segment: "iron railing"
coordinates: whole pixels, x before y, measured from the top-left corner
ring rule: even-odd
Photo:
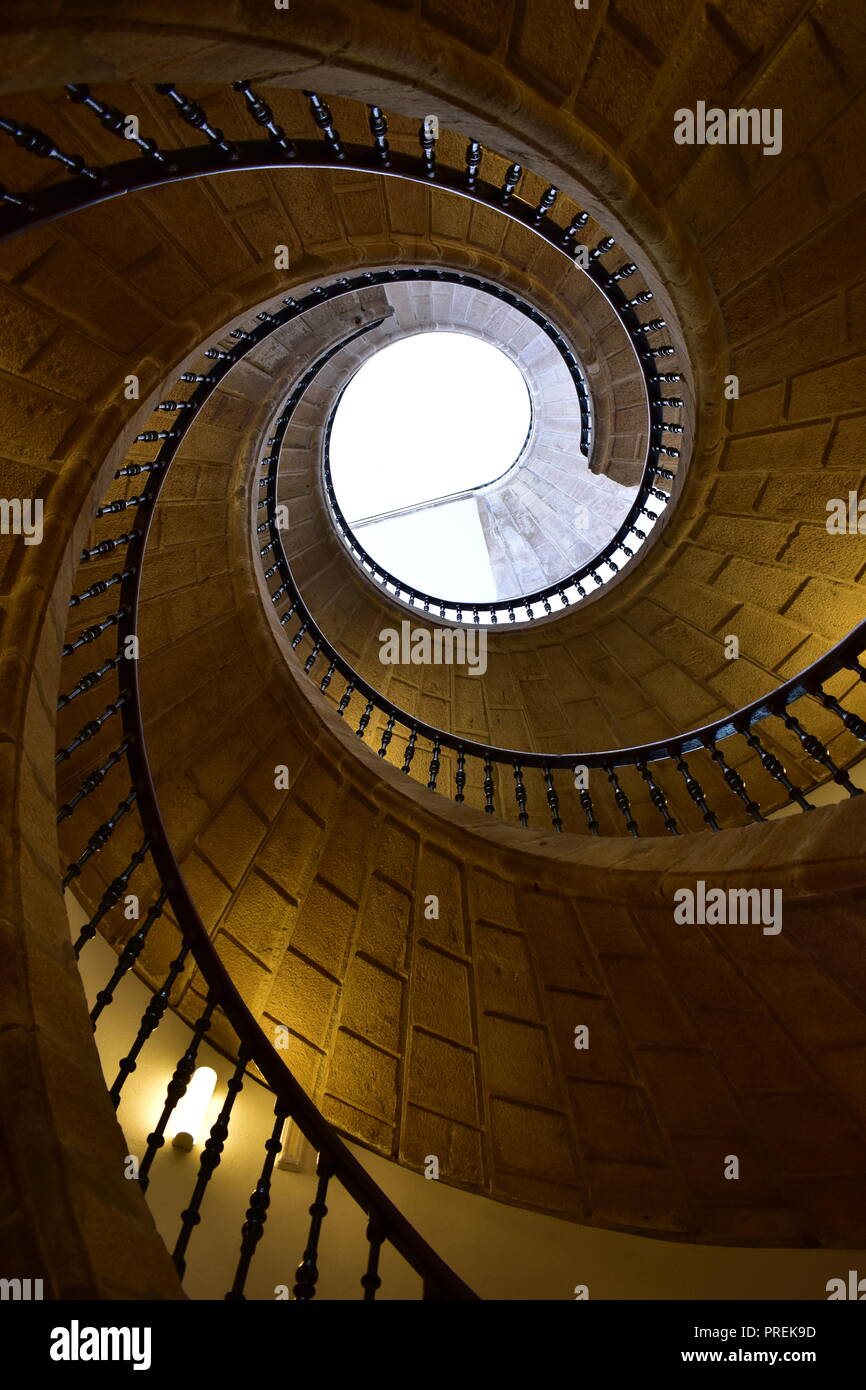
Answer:
[[[333,483],[330,461],[330,441],[334,421],[342,396],[341,389],[327,418],[323,453],[323,485],[335,525],[351,555],[369,577],[391,597],[427,612],[435,611],[442,618],[462,623],[464,613],[473,613],[473,622],[495,625],[500,621],[524,621],[531,621],[579,602],[607,583],[644,540],[671,495],[657,486],[658,479],[674,480],[675,475],[647,456],[635,496],[614,533],[589,561],[539,589],[507,598],[483,602],[468,598],[461,600],[440,598],[409,584],[383,566],[368,553],[342,511]],[[581,447],[585,454],[589,447],[589,403],[586,385],[574,353],[560,333],[545,316],[513,292],[470,274],[443,269],[422,267],[384,272],[376,283],[423,281],[463,285],[494,297],[526,315],[553,342],[571,376],[581,403],[582,430]],[[348,282],[354,289],[364,288],[358,276]],[[654,498],[660,509],[654,512],[647,504]]]
[[[84,566],[122,552],[117,573],[89,584],[69,600],[74,612],[119,585],[118,609],[76,634],[63,648],[64,657],[109,636],[115,645],[107,657],[59,698],[60,711],[113,676],[117,687],[103,713],[85,723],[54,760],[65,764],[118,719],[123,729],[118,747],[83,778],[78,789],[58,810],[58,824],[72,816],[117,766],[127,768],[129,786],[114,812],[90,833],[79,855],[66,865],[61,887],[76,883],[89,861],[107,846],[120,822],[137,815],[141,826],[140,843],[125,867],[109,884],[75,942],[76,957],[93,938],[107,913],[121,901],[135,872],[150,859],[160,887],[139,926],[123,944],[115,970],[98,994],[91,1013],[94,1029],[124,976],[134,967],[156,922],[170,909],[177,924],[177,952],[163,982],[146,1009],[109,1092],[116,1108],[143,1049],[164,1017],[175,986],[188,961],[194,961],[206,984],[206,999],[167,1088],[159,1120],[148,1138],[137,1176],[145,1190],[170,1119],[193,1074],[202,1042],[218,1023],[228,1025],[236,1044],[227,1051],[234,1069],[224,1104],[203,1148],[193,1194],[182,1214],[172,1259],[183,1277],[189,1243],[201,1218],[201,1207],[229,1137],[232,1108],[250,1068],[256,1067],[275,1096],[274,1125],[264,1142],[261,1172],[239,1228],[239,1255],[227,1298],[242,1300],[250,1267],[267,1220],[272,1176],[286,1119],[291,1119],[317,1152],[318,1184],[307,1243],[297,1270],[293,1297],[304,1302],[316,1296],[318,1248],[329,1182],[338,1182],[368,1218],[369,1261],[359,1280],[364,1301],[374,1300],[381,1281],[378,1271],[381,1247],[390,1242],[422,1279],[424,1299],[472,1299],[477,1297],[417,1232],[364,1169],[294,1077],[240,996],[213,944],[190,895],[165,828],[151,774],[141,711],[137,662],[130,641],[137,633],[142,563],[156,503],[184,429],[165,431],[157,459],[120,468],[114,478],[130,478],[134,494],[96,509],[97,520],[128,510],[134,513],[133,529],[88,547],[79,558]],[[216,360],[194,393],[207,396],[229,368],[226,358]],[[182,416],[186,427],[193,410]]]
[[[664,385],[683,381],[680,371],[659,371],[658,364],[677,355],[674,347],[658,337],[668,327],[661,317],[641,318],[637,312],[653,300],[653,291],[645,287],[630,295],[622,284],[639,270],[633,261],[605,264],[617,242],[603,234],[592,248],[577,241],[591,217],[550,185],[536,203],[520,196],[526,173],[518,163],[509,166],[500,184],[482,178],[485,152],[477,140],[468,141],[463,168],[450,165],[437,158],[437,139],[420,124],[417,155],[392,149],[388,140],[388,119],[381,107],[368,105],[369,146],[343,142],[326,101],[314,92],[305,92],[310,116],[319,133],[319,139],[289,139],[262,97],[244,80],[232,85],[243,97],[247,114],[268,133],[266,140],[251,141],[227,136],[211,122],[202,106],[168,82],[156,86],[176,117],[206,137],[203,145],[163,151],[154,140],[138,135],[132,140],[142,156],[103,167],[62,151],[48,134],[30,125],[0,115],[0,128],[21,147],[60,166],[70,177],[33,192],[17,194],[0,187],[0,239],[109,199],[172,182],[226,172],[295,168],[352,170],[408,180],[461,195],[522,225],[569,259],[580,273],[589,277],[617,315],[636,354],[646,394],[648,430],[644,464],[637,498],[616,534],[591,562],[568,577],[520,598],[519,603],[486,605],[492,621],[516,621],[515,607],[524,608],[528,622],[591,596],[614,578],[642,546],[661,513],[647,502],[654,501],[663,509],[671,494],[657,485],[678,476],[665,462],[679,460],[684,427],[668,413],[679,414],[685,404],[681,396],[662,394]],[[105,130],[129,143],[127,115],[96,98],[85,84],[69,84],[66,89],[69,99],[86,107]],[[487,285],[487,289],[526,314],[558,345],[584,405],[589,401],[575,356],[544,317],[508,291]],[[412,602],[426,601],[446,617],[473,604],[440,600],[412,589]],[[394,591],[397,581],[368,558],[361,563],[375,581]],[[564,226],[553,219],[554,209],[568,205],[569,222]],[[353,549],[360,559],[365,554],[357,541]],[[589,448],[589,438],[585,428],[581,447]]]
[[[406,739],[402,771],[417,776],[419,738],[429,744],[424,780],[429,790],[453,795],[439,783],[443,749],[453,752],[455,765],[453,800],[463,804],[472,762],[479,766],[485,813],[495,813],[493,765],[507,766],[513,774],[517,818],[522,826],[529,827],[531,799],[523,775],[531,770],[544,780],[534,801],[557,834],[563,830],[563,818],[554,773],[571,773],[588,832],[601,834],[599,815],[588,784],[590,771],[603,774],[622,822],[614,830],[641,835],[628,793],[619,780],[618,769],[631,768],[639,775],[667,834],[681,833],[652,765],[662,763],[664,773],[672,773],[709,828],[716,832],[745,813],[753,822],[766,819],[765,811],[780,809],[778,801],[763,810],[735,766],[743,752],[755,755],[764,771],[784,791],[786,802],[805,812],[814,809],[801,788],[791,781],[779,756],[761,743],[754,726],[772,717],[780,720],[818,771],[807,791],[830,776],[850,797],[861,793],[844,766],[839,766],[817,735],[806,730],[789,707],[807,695],[834,715],[841,727],[860,742],[866,741],[866,724],[855,711],[847,709],[822,687],[841,672],[850,671],[855,683],[866,681],[866,672],[856,658],[866,649],[866,620],[858,625],[845,639],[795,677],[735,713],[678,736],[634,747],[602,751],[546,753],[509,749],[459,736],[426,723],[398,706],[355,670],[328,638],[301,595],[290,567],[278,521],[277,501],[280,449],[294,414],[314,378],[350,339],[329,347],[298,379],[274,424],[260,485],[266,493],[259,505],[266,517],[256,528],[257,539],[267,532],[268,541],[258,546],[265,582],[281,581],[269,594],[274,607],[288,604],[278,618],[284,628],[297,624],[288,644],[294,652],[306,638],[303,670],[326,693],[336,677],[345,683],[336,712],[345,717],[353,700],[363,706],[356,732],[363,739],[376,710],[385,720],[377,755],[385,758],[396,731]],[[701,750],[720,773],[732,804],[710,807],[702,786],[684,756]],[[720,747],[739,736],[747,748]],[[471,609],[474,626],[479,624],[479,607]],[[351,339],[368,330],[372,324],[358,330]]]
[[[261,313],[250,330],[234,330],[231,345],[207,349],[205,370],[182,376],[193,392],[161,402],[157,428],[142,431],[138,442],[159,442],[157,456],[117,470],[132,491],[97,510],[98,519],[121,515],[120,533],[97,540],[80,555],[83,567],[116,556],[117,571],[83,586],[69,601],[74,612],[117,588],[118,608],[70,637],[64,656],[98,643],[100,656],[57,702],[61,711],[92,690],[115,682],[105,712],[87,721],[56,757],[64,765],[120,726],[120,737],[59,809],[58,822],[83,814],[92,794],[126,767],[130,776],[114,811],[91,832],[63,875],[64,886],[74,883],[129,816],[141,821],[140,843],[105,891],[74,945],[80,955],[144,862],[152,863],[159,886],[146,915],[123,946],[116,967],[91,1010],[94,1028],[168,907],[177,921],[177,955],[148,1006],[109,1092],[116,1105],[143,1049],[163,1018],[187,961],[195,961],[206,983],[206,998],[166,1092],[162,1114],[147,1143],[139,1177],[146,1188],[172,1112],[187,1088],[202,1042],[220,1021],[235,1039],[227,1099],[205,1145],[191,1203],[182,1216],[173,1258],[180,1274],[185,1270],[187,1249],[229,1133],[233,1103],[250,1067],[256,1067],[275,1096],[274,1127],[264,1142],[261,1172],[239,1232],[239,1256],[227,1297],[240,1299],[266,1222],[272,1173],[285,1119],[292,1118],[319,1154],[319,1185],[311,1213],[310,1235],[297,1272],[296,1298],[307,1301],[316,1293],[318,1244],[329,1181],[339,1182],[368,1217],[369,1260],[360,1281],[365,1301],[376,1297],[380,1249],[389,1241],[421,1276],[425,1297],[465,1299],[474,1297],[378,1188],[300,1086],[248,1009],[224,967],[190,896],[165,828],[150,770],[140,705],[137,662],[129,656],[129,640],[136,635],[142,566],[151,521],[169,466],[198,412],[246,351],[292,319],[359,286],[386,282],[395,272],[366,272]],[[526,827],[535,813],[535,796],[523,780],[527,770],[542,776],[539,799],[555,832],[564,827],[555,773],[602,772],[628,834],[640,833],[618,771],[627,767],[639,775],[668,833],[680,831],[656,773],[674,773],[706,824],[715,831],[727,817],[706,796],[685,756],[706,752],[736,806],[752,820],[763,819],[762,809],[721,745],[741,739],[792,805],[812,809],[805,792],[790,780],[779,758],[758,737],[755,726],[779,719],[811,760],[850,795],[860,794],[847,770],[790,710],[804,696],[822,705],[855,740],[866,738],[864,721],[823,688],[832,677],[846,671],[863,683],[866,673],[857,658],[866,643],[865,623],[811,667],[761,700],[714,724],[655,744],[606,752],[549,755],[505,749],[461,738],[418,720],[389,701],[347,663],[317,624],[296,587],[275,521],[279,441],[305,388],[343,341],[303,372],[282,412],[263,476],[267,547],[276,556],[267,574],[281,581],[271,597],[284,628],[296,621],[291,648],[311,642],[303,667],[324,693],[340,677],[339,715],[362,703],[357,732],[363,739],[375,709],[385,720],[377,751],[384,759],[398,727],[407,738],[401,770],[412,775],[420,762],[419,740],[430,744],[426,778],[430,790],[446,790],[437,781],[443,749],[455,758],[454,801],[464,802],[470,763],[480,768],[485,813],[494,813],[494,765],[510,768],[519,822]],[[22,147],[69,170],[70,179],[27,194],[0,190],[0,231],[4,237],[136,189],[225,171],[295,167],[355,169],[440,186],[501,211],[570,257],[588,214],[578,211],[563,228],[550,217],[559,195],[550,187],[535,207],[517,194],[522,171],[512,165],[500,186],[480,178],[481,148],[470,140],[464,170],[437,161],[435,143],[423,132],[418,156],[390,151],[386,118],[378,106],[369,107],[370,148],[343,144],[325,102],[309,92],[310,111],[321,134],[318,141],[290,141],[260,97],[244,82],[234,84],[268,139],[249,143],[227,138],[195,103],[168,83],[159,88],[181,117],[205,137],[205,145],[166,152],[146,137],[134,138],[142,157],[100,169],[62,151],[44,132],[0,116],[0,127]],[[673,354],[671,345],[647,345],[664,324],[638,320],[635,310],[652,296],[648,289],[627,300],[620,283],[637,270],[632,262],[604,266],[614,240],[604,236],[591,251],[586,272],[615,308],[636,346],[647,390],[651,424],[647,464],[654,478],[675,476],[659,462],[679,452],[662,440],[673,431],[662,413],[683,403],[661,394],[661,383],[680,379],[678,374],[657,374],[656,361]],[[106,130],[123,137],[124,115],[75,85],[68,95],[90,108]],[[593,791],[577,787],[580,808],[592,835],[602,830]]]

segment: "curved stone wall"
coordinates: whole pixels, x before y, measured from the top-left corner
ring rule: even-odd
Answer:
[[[859,542],[830,540],[823,529],[825,499],[862,485],[862,333],[856,308],[864,286],[856,154],[862,115],[863,44],[848,8],[828,0],[797,7],[734,7],[723,24],[714,6],[684,4],[663,45],[644,7],[621,4],[549,17],[537,5],[478,7],[294,4],[292,30],[279,12],[251,13],[219,0],[203,18],[152,4],[139,14],[59,3],[46,20],[27,6],[4,12],[9,94],[29,85],[53,93],[45,99],[15,97],[16,115],[52,129],[74,147],[117,158],[116,143],[55,95],[66,80],[90,80],[127,105],[115,79],[225,81],[238,74],[371,98],[410,113],[400,138],[413,139],[417,118],[434,103],[444,124],[493,144],[577,195],[577,173],[589,207],[614,209],[613,230],[625,248],[651,257],[662,313],[674,302],[690,344],[700,416],[695,465],[672,529],[650,564],[616,590],[583,632],[584,728],[598,705],[598,742],[626,741],[640,724],[670,727],[670,712],[737,706],[827,646],[861,616]],[[253,176],[146,194],[46,228],[1,250],[5,324],[17,326],[3,346],[3,415],[26,425],[7,430],[3,491],[46,496],[46,538],[37,555],[3,539],[4,732],[10,765],[3,837],[10,887],[10,943],[23,951],[35,922],[49,923],[55,945],[66,933],[56,900],[40,897],[39,883],[52,883],[50,722],[65,604],[81,534],[70,538],[102,459],[124,421],[132,434],[135,407],[121,400],[118,381],[140,371],[143,395],[229,315],[284,289],[267,260],[273,243],[286,237],[330,267],[328,238],[354,220],[358,257],[412,256],[429,214],[415,195],[389,200],[385,231],[366,232],[372,189],[303,175],[289,208],[270,179]],[[815,1050],[824,1083],[850,1088],[850,1059],[862,1043],[848,1011],[857,960],[839,961],[840,984],[825,991],[827,963],[852,923],[824,935],[820,915],[805,934],[806,948],[770,970],[798,1002],[785,1027]],[[794,103],[807,85],[813,97],[786,126],[785,149],[772,160],[754,150],[677,146],[669,138],[674,109],[700,95],[705,84],[728,104]],[[18,1034],[36,1081],[13,1097],[18,1135],[52,1115],[62,1135],[56,1168],[69,1161],[83,1122],[39,1090],[49,1071],[58,1097],[68,1073],[69,1046],[38,1054],[38,1031],[51,1023],[54,991],[42,991]],[[214,525],[197,562],[223,583],[224,625],[193,649],[219,663],[239,649],[223,543]],[[48,1172],[33,1202],[15,1200],[16,1220],[66,1233],[70,1208],[46,1203]],[[451,228],[456,239],[498,258],[504,242],[464,207]],[[13,188],[61,176],[8,147],[3,152],[3,179]],[[862,1194],[838,1129],[833,1151],[843,1156],[832,1199],[859,1211]],[[237,736],[239,749],[277,729],[272,710],[255,702]],[[768,1084],[785,1088],[784,1051],[772,1026],[751,1055],[780,1061]],[[722,665],[718,640],[735,619],[744,644],[740,662]],[[201,858],[195,890],[203,903],[229,891]],[[202,797],[231,794],[225,775],[201,759]],[[188,594],[172,611],[177,643],[199,616]],[[811,1123],[797,1132],[821,1136],[830,1121],[812,1094]],[[165,557],[161,582],[168,588],[173,567],[185,589],[191,573],[178,557]],[[793,1144],[787,1161],[819,1166],[831,1157]],[[165,130],[155,97],[144,91],[140,101],[160,136]],[[84,1011],[71,993],[58,1027],[68,1045],[70,1019]],[[722,395],[726,368],[739,376],[739,398]],[[26,1192],[27,1154],[7,1188]],[[192,469],[188,485],[206,492],[212,481]],[[736,976],[759,974],[758,963],[740,961]],[[845,1243],[853,1226],[836,1220],[836,1236]],[[821,1021],[811,1029],[816,995],[824,1001]],[[555,707],[546,721],[552,732],[563,720]],[[53,593],[55,631],[44,625]],[[42,671],[43,718],[34,668]],[[521,680],[540,669],[535,653]],[[95,1226],[83,1239],[100,1249]]]
[[[162,526],[181,508],[190,540],[179,585],[157,564],[145,578],[147,599],[141,623],[143,692],[150,755],[170,832],[195,899],[234,978],[265,1023],[290,1028],[289,1062],[329,1116],[345,1133],[420,1170],[427,1153],[439,1155],[443,1180],[580,1221],[718,1243],[851,1243],[866,1237],[865,1102],[850,1082],[866,1042],[866,984],[861,969],[862,807],[855,802],[791,822],[670,841],[587,843],[486,825],[484,816],[415,790],[320,708],[280,659],[256,595],[237,528],[222,540],[193,527],[218,505],[197,493],[214,465],[192,462],[169,481]],[[681,927],[673,919],[673,893],[701,879],[709,886],[780,888],[784,903],[784,931],[771,935],[756,927]],[[146,980],[160,982],[176,949],[170,934],[155,930],[141,960]],[[135,828],[121,825],[95,868],[106,880],[135,847]],[[189,1017],[201,1010],[201,981],[188,970],[176,1002]],[[724,1163],[732,1152],[742,1160],[743,1185],[724,1181]],[[238,492],[219,483],[225,512],[237,510]],[[290,768],[290,791],[275,789],[276,766]],[[143,869],[135,887],[145,895],[155,886]],[[590,1045],[574,1046],[585,1026]]]

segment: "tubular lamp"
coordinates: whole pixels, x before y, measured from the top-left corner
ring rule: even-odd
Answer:
[[[205,1066],[196,1069],[184,1095],[180,1100],[172,1113],[168,1128],[170,1137],[174,1146],[188,1151],[192,1149],[196,1143],[214,1093],[217,1077],[215,1069]]]

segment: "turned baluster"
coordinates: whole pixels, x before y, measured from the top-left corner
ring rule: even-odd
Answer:
[[[456,786],[455,801],[458,803],[464,803],[464,789],[466,780],[465,765],[465,754],[462,746],[458,746],[457,753],[455,782]]]
[[[328,1211],[326,1201],[328,1186],[333,1171],[320,1154],[317,1164],[318,1183],[315,1198],[309,1209],[311,1219],[307,1243],[302,1260],[297,1270],[294,1291],[295,1298],[300,1301],[309,1301],[315,1297],[318,1269],[317,1265],[318,1245],[322,1224]]]
[[[669,810],[665,796],[662,790],[655,781],[651,771],[645,763],[639,761],[636,765],[649,790],[651,800],[662,816],[668,833],[679,834],[679,830],[676,822]]]
[[[403,763],[401,769],[403,773],[408,774],[414,757],[417,737],[417,727],[412,725],[406,747]]]
[[[435,791],[438,774],[440,767],[440,753],[441,747],[439,739],[437,735],[434,739],[429,769],[429,777],[427,785],[428,790]]]
[[[526,792],[523,780],[522,766],[516,761],[512,764],[515,783],[515,793],[518,809],[518,819],[524,828],[528,827],[528,816],[526,808],[527,803]]]
[[[720,828],[715,815],[706,801],[703,788],[694,776],[685,760],[679,751],[675,751],[672,755],[678,770],[684,781],[688,794],[701,811],[704,819],[713,831],[717,832]]]
[[[614,768],[610,767],[605,767],[606,774],[613,789],[615,802],[625,821],[629,833],[634,837],[638,837],[640,833],[638,826],[632,815],[629,798],[621,786]]]
[[[546,764],[543,768],[543,772],[547,794],[547,799],[551,814],[554,831],[561,834],[563,828],[560,816],[558,798],[554,785],[550,768]]]

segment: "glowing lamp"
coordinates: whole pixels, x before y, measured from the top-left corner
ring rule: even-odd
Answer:
[[[178,1103],[173,1112],[169,1123],[168,1132],[174,1146],[188,1151],[192,1149],[196,1143],[214,1093],[217,1077],[215,1070],[209,1067],[198,1067],[195,1072],[184,1095]]]

